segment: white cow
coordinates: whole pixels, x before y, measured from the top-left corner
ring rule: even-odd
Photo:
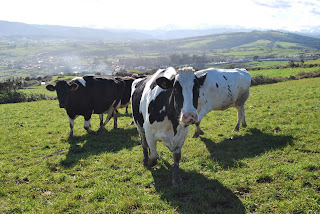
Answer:
[[[210,69],[201,70],[196,72],[196,76],[201,76],[207,74],[206,80],[204,84],[200,89],[199,95],[198,112],[199,122],[196,123],[196,129],[193,137],[197,137],[200,135],[204,134],[199,125],[201,121],[206,114],[212,110],[224,110],[230,107],[236,107],[238,114],[238,121],[233,131],[238,131],[239,129],[240,122],[242,122],[242,126],[246,127],[245,115],[245,111],[244,106],[245,102],[249,96],[249,90],[251,83],[251,75],[244,69],[220,69],[208,68]]]

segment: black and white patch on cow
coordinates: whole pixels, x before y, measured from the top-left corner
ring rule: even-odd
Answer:
[[[189,129],[189,125],[198,121],[197,107],[200,87],[204,82],[206,78],[206,74],[200,77],[196,77],[193,69],[185,68],[177,71],[173,68],[169,68],[164,70],[158,70],[153,76],[135,80],[132,85],[132,94],[131,98],[133,118],[141,138],[144,156],[144,166],[151,167],[155,165],[159,156],[157,152],[156,145],[157,141],[162,141],[173,154],[174,164],[172,184],[180,183],[182,181],[179,174],[179,163],[181,156],[181,149],[183,145]],[[149,158],[148,149],[149,148],[150,157]]]
[[[201,70],[196,72],[196,76],[201,76],[207,74],[206,82],[200,89],[200,93],[198,109],[199,120],[196,124],[196,130],[193,137],[197,137],[200,135],[204,134],[200,127],[200,123],[203,118],[206,114],[212,110],[224,110],[230,107],[236,107],[238,114],[238,120],[236,125],[233,131],[238,131],[240,123],[241,122],[243,127],[246,127],[245,112],[244,105],[249,96],[249,90],[251,83],[251,77],[249,73],[244,69],[217,69],[211,68],[209,69]]]
[[[90,76],[86,76],[82,77],[77,77],[69,82],[62,80],[57,82],[56,85],[49,85],[45,88],[50,91],[56,91],[60,108],[65,108],[69,119],[70,129],[69,139],[73,137],[74,120],[80,115],[85,118],[84,127],[89,133],[96,133],[90,129],[90,122],[92,114],[99,114],[100,120],[100,126],[98,133],[102,131],[107,123],[114,114],[115,110],[120,106],[125,86],[125,84],[123,80],[115,78],[106,78]],[[103,117],[103,113],[108,113],[108,115],[105,122],[101,121]]]

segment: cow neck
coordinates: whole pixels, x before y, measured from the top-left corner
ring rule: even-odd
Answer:
[[[169,99],[169,105],[168,114],[168,118],[171,122],[172,120],[172,122],[174,133],[175,136],[177,133],[177,128],[179,124],[179,116],[181,112],[177,112],[177,111],[174,106],[174,89],[170,89],[171,91]]]

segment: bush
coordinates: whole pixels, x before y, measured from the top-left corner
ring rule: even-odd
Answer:
[[[10,103],[29,102],[43,100],[52,100],[56,99],[55,97],[51,97],[44,94],[36,94],[30,93],[32,94],[28,94],[21,92],[14,91],[10,91],[8,92],[4,92],[0,93],[0,104]]]
[[[310,78],[320,77],[320,71],[317,71],[313,72],[301,72],[299,73],[295,76],[297,79]]]
[[[5,92],[16,91],[16,90],[21,88],[23,84],[22,78],[21,78],[10,77],[5,80],[1,82],[0,83],[0,92]]]
[[[252,77],[251,84],[251,86],[264,84],[268,84],[275,83],[288,80],[293,80],[297,79],[310,78],[320,77],[320,71],[316,71],[314,72],[301,72],[294,76],[286,77],[269,77],[261,75],[259,75]]]
[[[280,79],[282,78],[276,77],[269,77],[261,75],[257,75],[252,78],[251,83],[252,86],[255,85],[267,84],[276,83],[282,80]]]

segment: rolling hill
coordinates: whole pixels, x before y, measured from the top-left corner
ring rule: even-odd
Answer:
[[[1,79],[11,75],[18,76],[32,76],[45,75],[62,72],[66,73],[73,72],[92,72],[92,73],[104,71],[108,65],[108,70],[113,70],[117,67],[140,70],[141,65],[146,70],[156,69],[160,67],[171,66],[182,66],[197,63],[196,67],[202,67],[213,66],[212,63],[242,60],[283,58],[281,60],[290,60],[294,58],[298,60],[301,55],[307,56],[311,59],[316,58],[320,55],[320,39],[287,32],[271,31],[259,31],[212,34],[204,36],[190,37],[181,39],[159,40],[151,40],[109,41],[97,40],[93,42],[90,40],[79,40],[75,39],[77,32],[86,31],[84,28],[73,28],[77,31],[72,31],[71,28],[56,26],[56,31],[54,31],[58,36],[39,35],[38,32],[47,32],[52,31],[53,25],[46,29],[46,26],[39,30],[39,26],[32,28],[28,28],[24,25],[17,24],[17,28],[23,29],[31,36],[23,36],[16,34],[14,30],[0,27],[0,65]],[[92,31],[88,28],[88,34],[83,33],[81,38],[89,38]],[[41,38],[36,42],[30,42],[31,38]],[[173,61],[172,56],[180,58]],[[20,42],[11,42],[15,39]],[[49,40],[51,40],[51,42],[43,42]],[[194,61],[192,57],[196,57]]]

